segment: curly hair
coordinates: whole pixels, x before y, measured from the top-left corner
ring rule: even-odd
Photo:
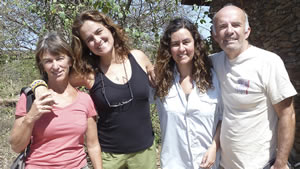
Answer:
[[[52,31],[47,33],[39,39],[35,52],[35,56],[36,64],[43,79],[43,80],[48,81],[48,76],[42,64],[41,60],[46,52],[50,53],[52,55],[57,56],[63,54],[64,54],[71,58],[70,59],[73,66],[74,59],[74,55],[73,51],[69,45],[63,37],[63,36],[58,33],[54,31]]]
[[[73,23],[72,28],[72,43],[71,45],[75,55],[74,68],[77,72],[84,75],[95,72],[96,69],[98,69],[98,65],[100,61],[100,56],[94,55],[90,49],[89,49],[80,35],[80,30],[85,21],[92,21],[100,23],[107,28],[111,32],[114,39],[114,47],[117,55],[122,61],[129,54],[130,50],[128,43],[128,38],[124,30],[120,26],[116,24],[107,16],[100,12],[96,10],[88,10],[83,12],[78,16],[77,16]]]
[[[192,22],[187,19],[183,18],[176,18],[170,22],[165,31],[160,41],[160,45],[157,53],[157,57],[155,69],[156,79],[157,88],[155,93],[155,97],[162,99],[167,95],[171,87],[174,80],[174,70],[175,62],[171,54],[171,48],[170,44],[171,40],[171,35],[175,32],[182,28],[187,29],[191,34],[194,40],[195,51],[192,62],[193,62],[192,73],[192,77],[195,82],[197,87],[200,91],[200,92],[204,92],[209,89],[213,87],[212,82],[212,71],[211,73],[212,64],[208,56],[208,52],[204,42],[201,37],[196,26]]]

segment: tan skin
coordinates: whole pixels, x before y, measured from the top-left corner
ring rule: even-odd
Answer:
[[[90,21],[85,21],[80,30],[80,34],[82,39],[84,40],[88,47],[92,52],[100,57],[100,61],[99,66],[104,73],[109,79],[115,83],[120,84],[125,84],[130,78],[132,74],[131,66],[128,57],[124,56],[124,60],[120,59],[121,57],[116,54],[113,44],[114,40],[110,31],[105,27],[101,24],[96,22]],[[72,74],[71,83],[75,86],[85,86],[89,89],[92,87],[95,81],[95,75],[93,74],[88,75],[88,77],[80,77],[76,74]],[[131,53],[144,71],[147,72],[147,69],[152,69],[153,66],[148,58],[142,51],[138,50],[130,50]],[[125,65],[126,73],[124,67]]]
[[[170,43],[172,57],[176,63],[178,70],[180,74],[180,81],[179,81],[182,89],[185,94],[190,94],[193,88],[192,67],[193,66],[192,61],[194,54],[194,40],[191,34],[187,29],[183,28],[182,28],[177,31],[171,34],[171,45]],[[200,165],[201,168],[211,168],[214,163],[216,159],[216,153],[220,146],[219,139],[220,141],[220,132],[221,122],[219,122],[217,127],[215,136],[214,136],[212,144],[208,149],[203,158]]]
[[[128,58],[126,55],[124,60],[119,59],[120,57],[116,55],[114,47],[112,44],[114,39],[112,37],[111,32],[102,25],[98,23],[86,21],[83,25],[80,31],[82,36],[84,36],[80,38],[84,39],[91,51],[96,54],[100,57],[100,61],[99,66],[104,73],[109,79],[115,83],[120,84],[125,84],[131,78],[132,72],[130,63]],[[84,77],[72,72],[69,80],[72,86],[84,86],[90,89],[94,85],[95,81],[95,74],[92,73]],[[146,55],[142,51],[136,50],[132,50],[131,53],[134,57],[143,70],[146,72],[147,69],[153,69],[152,65],[150,61]],[[49,93],[48,89],[43,86],[36,88],[35,92],[36,98],[42,97],[44,93],[45,94]],[[90,155],[94,153],[93,148],[88,146],[89,152]],[[93,161],[97,162],[100,161],[102,166],[102,162],[101,157]],[[49,101],[49,105],[57,103],[54,98],[51,103]],[[86,141],[90,141],[88,137]],[[97,134],[94,136],[98,138]],[[126,74],[124,68],[124,66],[126,70]],[[86,133],[89,134],[89,132]]]
[[[214,21],[214,25],[216,32],[217,33],[212,35],[215,40],[228,56],[229,59],[233,59],[250,47],[249,43],[247,39],[250,35],[251,29],[249,26],[246,32],[245,29],[245,16],[244,12],[240,9],[235,7],[229,6],[225,7],[218,12],[215,17],[213,23]]]
[[[115,83],[120,84],[125,84],[131,78],[132,72],[130,63],[127,57],[124,62],[127,75],[127,78],[124,69],[123,63],[111,63],[110,65],[106,66],[100,66],[102,71],[104,72],[105,76]],[[74,86],[84,86],[88,88],[89,89],[91,89],[94,84],[95,80],[95,74],[92,73],[87,76],[89,77],[84,77],[74,73],[71,76],[70,83]],[[131,53],[142,68],[146,73],[147,69],[147,66],[152,67],[152,65],[150,61],[146,55],[142,52],[139,50],[130,50]],[[42,87],[38,87],[37,93],[43,93],[42,89],[40,91],[40,88],[46,88]],[[121,79],[122,80],[117,80],[117,79]],[[118,70],[120,71],[115,71]]]
[[[130,78],[132,74],[131,66],[127,56],[124,56],[124,62],[116,53],[113,44],[114,40],[110,31],[100,23],[89,20],[85,21],[80,30],[81,37],[87,45],[92,52],[100,57],[100,61],[99,66],[106,76],[112,81],[117,84],[125,84]],[[150,79],[154,79],[153,68],[152,64],[146,55],[142,51],[138,50],[130,50],[131,54],[133,55],[135,59],[144,71],[148,73]],[[70,81],[71,84],[76,87],[80,86],[84,86],[90,89],[93,85],[95,81],[95,74],[92,73],[84,77],[72,71]],[[36,91],[37,98],[42,93],[48,91],[43,87],[38,87]],[[126,72],[125,74],[124,66],[125,66]],[[154,83],[154,80],[150,81]]]
[[[292,147],[294,139],[295,131],[295,126],[296,122],[295,118],[295,114],[292,97],[290,97],[274,105],[273,106],[275,110],[277,113],[279,119],[278,122],[278,134],[277,138],[278,142],[277,149],[278,147],[275,164],[270,168],[272,169],[277,169],[284,168],[288,169],[287,163],[290,151]]]
[[[180,74],[180,83],[184,93],[188,94],[192,91],[193,87],[192,80],[192,67],[191,60],[194,54],[194,41],[189,32],[183,32],[187,31],[186,29],[180,32],[179,36],[174,36],[172,44],[174,51],[174,57],[177,55],[186,55],[185,57],[178,56],[181,58],[176,59]],[[220,129],[221,123],[218,123],[217,130],[212,143],[208,150],[205,154],[202,160],[200,167],[205,168],[211,168],[215,161],[216,157],[216,153],[219,148],[219,143]],[[116,83],[119,83],[115,79],[115,70],[118,69],[118,72],[122,72],[123,65],[119,63],[108,63],[113,61],[115,59],[108,59],[104,61],[109,66],[102,66],[100,65],[101,69],[109,79]],[[77,86],[83,85],[90,89],[93,85],[95,80],[95,75],[90,73],[89,77],[81,77],[77,75],[72,75],[71,81],[72,85]],[[152,67],[151,63],[147,57],[144,53],[138,50],[132,50],[131,52],[135,57],[137,61],[142,67],[144,71],[148,70],[148,72],[152,73]],[[125,64],[128,77],[131,76],[130,64],[127,58]],[[38,92],[36,93],[42,93],[47,90],[44,86],[37,88]],[[186,48],[193,48],[190,50],[186,50]],[[153,75],[149,77],[155,78]],[[187,52],[187,56],[185,51],[189,51]],[[107,57],[110,58],[115,58],[113,57]],[[189,35],[187,37],[184,35]],[[186,46],[189,45],[189,47]]]
[[[247,49],[250,45],[247,39],[249,36],[251,31],[250,26],[246,32],[245,29],[245,13],[240,8],[233,6],[228,6],[223,8],[217,13],[213,22],[216,29],[216,34],[213,35],[214,38],[227,55],[230,60],[235,58]],[[278,136],[277,140],[278,142],[277,149],[276,160],[274,164],[270,169],[288,169],[287,161],[291,149],[293,144],[295,129],[295,113],[293,105],[293,98],[288,98],[278,103],[273,105],[274,108],[278,116]]]
[[[30,141],[32,131],[36,121],[44,114],[53,112],[51,110],[53,105],[60,107],[64,107],[73,103],[76,98],[78,93],[76,89],[69,83],[69,68],[71,64],[69,57],[65,56],[63,58],[60,56],[54,56],[48,53],[46,53],[41,59],[44,68],[48,75],[48,82],[49,92],[48,90],[35,99],[29,112],[24,116],[17,116],[13,126],[9,140],[12,148],[15,152],[19,152],[23,151]],[[88,150],[89,155],[91,159],[93,165],[95,169],[102,169],[101,150],[98,140],[97,127],[95,118],[88,118],[86,136],[86,143]],[[39,88],[43,90],[43,88]]]

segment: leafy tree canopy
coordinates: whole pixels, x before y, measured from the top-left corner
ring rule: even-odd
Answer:
[[[64,34],[68,41],[70,38],[70,28],[74,18],[78,14],[82,11],[88,9],[96,9],[108,15],[118,24],[122,26],[129,35],[133,47],[144,51],[151,59],[154,55],[159,41],[160,34],[161,34],[166,23],[172,18],[180,16],[185,17],[193,17],[196,23],[204,24],[205,22],[203,12],[200,7],[196,6],[189,8],[182,6],[179,0],[93,0],[41,0],[37,1],[33,0],[2,0],[0,4],[0,62],[19,57],[26,51],[30,52],[35,49],[35,45],[39,36],[50,30],[55,30]],[[197,11],[196,16],[191,16],[191,10]]]

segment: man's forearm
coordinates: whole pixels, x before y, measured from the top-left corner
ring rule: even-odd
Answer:
[[[293,145],[294,140],[295,128],[295,115],[289,115],[294,117],[284,117],[278,120],[278,138],[277,154],[276,161],[278,161],[278,160],[284,163],[287,163],[288,157],[291,149]]]
[[[276,160],[274,165],[277,166],[282,166],[286,165],[288,160],[289,154],[293,145],[295,132],[295,114],[292,102],[292,98],[288,98],[278,105],[275,108],[279,118],[278,123],[277,149]]]

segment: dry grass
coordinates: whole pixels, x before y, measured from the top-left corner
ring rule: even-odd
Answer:
[[[0,133],[1,131],[0,138],[0,168],[3,169],[8,169],[13,161],[14,159],[18,154],[13,152],[10,147],[9,142],[8,144],[8,139],[12,125],[13,125],[14,117],[14,108],[10,107],[6,107],[0,106]]]
[[[14,101],[18,96],[21,88],[28,85],[34,79],[38,78],[39,76],[38,72],[34,65],[35,64],[33,55],[25,58],[10,56],[10,58],[16,58],[12,60],[3,61],[1,59],[0,69],[0,129],[0,169],[6,169],[10,168],[10,165],[15,158],[18,154],[12,151],[8,142],[8,138],[14,119],[15,103]],[[7,102],[1,102],[4,100],[10,100]],[[0,60],[2,57],[0,55]]]

